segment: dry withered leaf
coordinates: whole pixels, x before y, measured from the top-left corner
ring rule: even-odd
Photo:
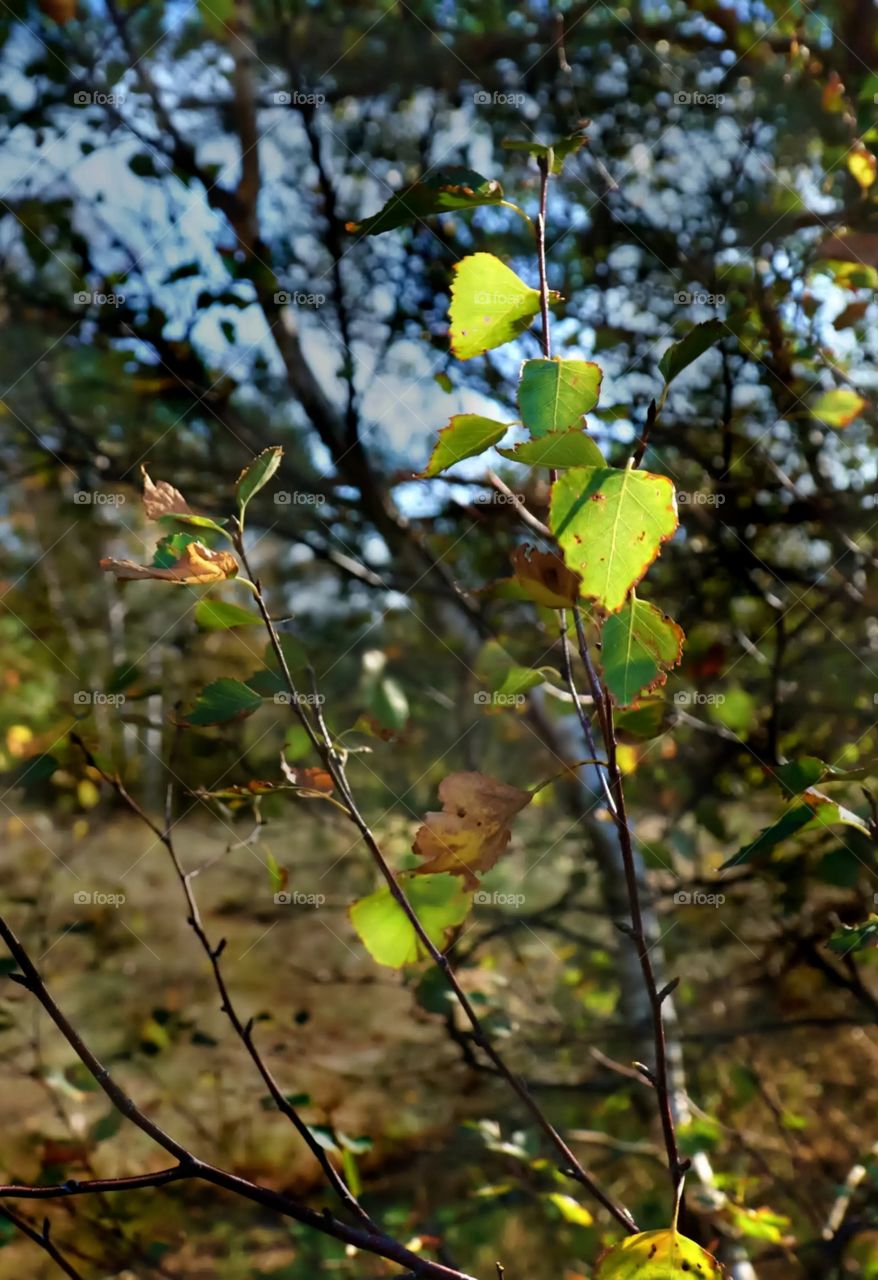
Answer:
[[[163,517],[188,514],[194,514],[183,495],[173,485],[166,481],[153,482],[147,472],[145,467],[141,467],[144,485],[142,499],[144,513],[149,520],[157,520]]]
[[[225,580],[236,576],[239,568],[237,560],[229,551],[214,551],[196,541],[186,545],[180,558],[169,567],[143,566],[132,561],[105,558],[100,561],[101,569],[113,572],[118,581],[152,579],[182,584],[196,585]]]
[[[443,807],[442,811],[427,813],[413,843],[413,852],[426,860],[418,869],[419,874],[446,872],[463,876],[466,889],[478,886],[477,872],[484,872],[494,866],[509,844],[511,833],[509,825],[513,816],[530,803],[533,794],[478,772],[462,772],[449,775],[439,784],[439,794]]]
[[[319,767],[292,767],[281,757],[281,765],[284,776],[292,785],[308,790],[320,792],[328,795],[332,793],[334,786],[332,778],[327,771]]]
[[[553,552],[539,550],[526,544],[516,548],[511,555],[515,579],[530,598],[539,604],[552,608],[563,608],[574,604],[578,600],[581,581],[580,576],[568,568],[561,557]]]

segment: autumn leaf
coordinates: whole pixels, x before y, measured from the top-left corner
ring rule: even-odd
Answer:
[[[181,492],[167,481],[162,480],[157,483],[153,482],[146,470],[143,466],[141,470],[144,484],[142,499],[144,513],[149,520],[156,520],[169,516],[194,514]]]
[[[449,775],[439,784],[439,796],[443,805],[442,811],[428,813],[415,838],[412,851],[426,860],[418,869],[419,874],[445,872],[463,876],[465,888],[474,888],[478,883],[476,872],[488,871],[499,860],[509,843],[511,836],[509,824],[513,816],[530,803],[532,794],[478,772],[462,772]]]
[[[643,1232],[630,1236],[604,1254],[599,1260],[594,1280],[686,1280],[721,1280],[725,1273],[714,1257],[699,1246],[673,1229],[664,1229]]]
[[[187,585],[197,585],[220,581],[236,577],[239,568],[237,560],[229,551],[213,551],[196,540],[185,545],[179,558],[168,567],[144,566],[128,560],[105,558],[100,561],[100,566],[103,570],[113,572],[118,581],[152,579]]]
[[[527,543],[515,548],[511,556],[515,579],[529,598],[536,603],[551,608],[565,608],[575,603],[579,595],[581,580],[578,574],[567,568],[562,558],[554,552],[541,551]]]
[[[283,757],[281,757],[281,767],[285,778],[294,786],[306,790],[319,792],[330,795],[334,788],[333,779],[327,771],[319,767],[294,767],[289,765]]]

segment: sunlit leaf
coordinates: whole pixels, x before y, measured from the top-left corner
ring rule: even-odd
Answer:
[[[598,402],[603,371],[597,364],[578,360],[555,359],[530,359],[523,364],[519,386],[518,399],[523,423],[534,438],[583,426],[583,418]]]
[[[529,287],[508,267],[493,255],[480,252],[464,258],[455,265],[455,276],[451,287],[450,332],[452,351],[461,360],[472,358],[515,339],[528,327],[539,309],[540,297],[538,290]],[[552,301],[558,300],[559,295],[552,293]]]
[[[505,852],[511,838],[510,824],[512,817],[530,803],[533,794],[477,772],[462,772],[446,776],[439,785],[439,795],[443,805],[442,811],[427,813],[413,843],[413,852],[426,860],[418,873],[446,872],[463,876],[466,887],[473,888],[479,883],[475,873],[489,870]]]
[[[476,414],[459,414],[453,416],[446,427],[441,429],[426,468],[418,474],[422,478],[431,478],[463,459],[479,455],[498,442],[508,430],[508,425]]]
[[[572,469],[560,475],[553,486],[549,522],[563,552],[566,565],[582,577],[581,594],[596,601],[606,612],[615,613],[622,607],[630,589],[638,583],[659,553],[663,542],[672,536],[678,523],[673,483],[668,478],[635,469],[594,468]]]
[[[837,388],[826,392],[810,405],[811,415],[831,427],[844,428],[856,419],[868,406],[868,401],[851,388]]]
[[[846,955],[852,952],[878,947],[878,915],[873,914],[864,922],[855,926],[842,925],[828,940],[828,946],[835,952]]]
[[[530,439],[509,448],[501,448],[497,451],[503,456],[513,461],[533,466],[539,465],[558,469],[590,466],[605,467],[605,460],[596,442],[582,429],[576,427],[566,431],[554,432],[536,439]]]
[[[666,681],[667,672],[678,664],[682,658],[684,634],[681,628],[668,616],[651,604],[632,596],[619,612],[607,617],[601,632],[601,664],[605,680],[616,703],[623,707],[629,706],[643,694],[651,692]]]
[[[118,580],[154,579],[184,585],[196,585],[225,580],[236,576],[239,568],[237,560],[231,553],[224,551],[213,551],[196,540],[186,545],[180,557],[168,567],[142,566],[131,561],[105,558],[100,561],[101,569],[113,572]]]
[[[279,446],[272,446],[263,451],[241,472],[236,483],[236,498],[240,512],[245,510],[249,502],[271,479],[277,472],[283,457],[283,448]]]
[[[412,923],[386,885],[376,892],[354,903],[350,909],[350,918],[361,940],[377,963],[395,968],[418,961],[425,954]],[[401,878],[401,884],[416,915],[434,945],[443,947],[447,930],[463,922],[471,906],[471,895],[465,891],[455,876],[437,874]]]
[[[593,1280],[722,1280],[723,1272],[718,1262],[697,1244],[673,1230],[653,1230],[630,1236],[601,1256]]]
[[[547,1195],[547,1200],[556,1207],[566,1221],[579,1226],[586,1227],[591,1226],[594,1220],[592,1215],[587,1209],[571,1196],[562,1193],[552,1192]]]

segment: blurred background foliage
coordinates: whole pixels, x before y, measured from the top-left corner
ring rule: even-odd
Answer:
[[[201,865],[206,912],[236,944],[235,982],[265,1020],[278,1075],[310,1098],[309,1120],[369,1139],[346,1149],[386,1226],[483,1275],[508,1256],[508,1273],[585,1277],[611,1226],[564,1197],[527,1129],[424,974],[378,971],[355,940],[344,907],[375,883],[365,858],[332,816],[302,802],[202,802],[192,792],[278,776],[278,759],[314,763],[276,704],[237,724],[179,734],[173,721],[207,681],[258,667],[265,644],[258,630],[206,631],[194,618],[202,590],[116,584],[97,568],[105,554],[150,561],[155,538],[139,512],[140,466],[178,486],[198,511],[227,514],[237,473],[263,447],[283,444],[283,468],[248,513],[250,547],[277,615],[308,651],[332,729],[361,749],[351,766],[359,797],[398,866],[445,773],[474,766],[523,786],[553,774],[569,705],[545,688],[531,707],[487,703],[491,641],[524,666],[560,665],[551,616],[480,590],[509,572],[509,551],[530,536],[476,461],[429,483],[414,479],[451,412],[483,412],[512,420],[518,361],[538,353],[536,334],[464,366],[449,358],[446,313],[452,264],[486,247],[536,282],[529,229],[506,207],[439,217],[376,239],[347,229],[417,177],[461,165],[480,171],[533,213],[537,176],[504,138],[559,138],[585,126],[589,141],[552,185],[548,243],[557,353],[599,362],[605,378],[591,428],[614,463],[629,455],[662,388],[658,358],[696,322],[719,319],[720,340],[673,385],[644,460],[676,481],[683,527],[652,572],[649,591],[687,630],[685,663],[669,680],[660,732],[625,746],[631,807],[650,874],[669,971],[681,974],[679,1038],[696,1112],[685,1142],[711,1155],[723,1204],[696,1204],[702,1240],[743,1240],[758,1277],[878,1277],[875,950],[832,949],[827,939],[868,917],[878,891],[873,843],[845,827],[808,832],[731,871],[720,910],[673,897],[716,889],[716,869],[783,811],[771,767],[809,755],[871,776],[877,743],[875,287],[878,282],[878,10],[870,0],[841,3],[385,3],[216,0],[12,0],[0,13],[3,143],[0,219],[0,466],[2,470],[2,892],[43,940],[45,971],[137,1089],[206,1154],[301,1193],[318,1189],[316,1171],[259,1098],[222,1026],[158,850],[117,810],[68,738],[75,727],[149,807],[161,806],[170,756],[189,865]],[[559,782],[520,823],[514,853],[489,886],[524,903],[482,905],[456,946],[457,963],[515,1064],[643,1226],[666,1223],[650,1098],[624,1071],[637,1037],[620,1010],[618,939],[573,792]],[[393,1269],[241,1209],[179,1191],[57,1207],[57,1231],[98,1276],[280,1277],[384,1275]],[[117,1130],[22,999],[3,1005],[5,1177],[44,1178],[143,1169],[155,1155]],[[272,858],[302,891],[327,894],[326,910],[284,917],[272,903]],[[52,1263],[11,1233],[2,1235],[0,1275],[52,1275]],[[493,469],[544,516],[545,481],[492,454]],[[849,1170],[863,1164],[841,1229],[822,1234]],[[75,905],[81,888],[127,895],[124,909]],[[859,778],[831,792],[869,818]],[[206,593],[247,605],[241,587]]]

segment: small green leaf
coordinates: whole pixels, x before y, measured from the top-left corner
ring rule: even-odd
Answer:
[[[534,160],[549,158],[551,174],[558,176],[562,173],[565,160],[571,155],[579,151],[588,142],[585,133],[580,132],[568,135],[549,144],[542,144],[532,140],[511,138],[502,140],[501,145],[506,150],[528,153]]]
[[[244,626],[262,625],[259,616],[233,603],[204,598],[197,605],[195,611],[195,620],[197,625],[204,630],[221,630]]]
[[[187,546],[199,541],[198,536],[179,532],[164,535],[157,544],[152,561],[152,567],[165,569],[170,568],[177,563]]]
[[[417,962],[425,953],[412,924],[386,885],[376,892],[354,903],[350,909],[350,917],[355,930],[371,955],[380,964],[394,968]],[[462,890],[459,877],[441,873],[401,878],[400,882],[414,911],[428,935],[438,948],[444,944],[446,930],[463,922],[471,907],[472,895]]]
[[[503,198],[503,189],[498,181],[487,179],[472,170],[458,168],[431,174],[390,198],[380,211],[359,223],[347,222],[346,229],[353,234],[376,235],[442,212],[467,210],[482,206],[499,204]]]
[[[606,682],[617,705],[624,707],[630,706],[643,694],[649,693],[666,682],[667,671],[676,666],[682,659],[684,632],[673,620],[651,604],[632,596],[621,611],[608,617],[603,626],[601,636],[601,664]]]
[[[594,1220],[592,1214],[574,1198],[563,1193],[549,1192],[546,1199],[557,1208],[566,1221],[582,1227],[588,1227],[592,1225]]]
[[[783,841],[796,834],[839,825],[853,828],[868,837],[871,833],[865,823],[852,811],[810,788],[803,793],[801,802],[792,804],[777,821],[761,831],[755,840],[741,849],[720,868],[721,870],[763,857]]]
[[[828,945],[834,952],[846,955],[852,952],[874,947],[878,947],[878,915],[872,914],[867,920],[857,926],[849,926],[843,925],[828,939]]]
[[[481,252],[464,258],[455,265],[455,277],[451,287],[450,332],[452,352],[461,360],[470,359],[513,340],[528,328],[540,305],[539,291],[529,287],[510,268],[491,254]],[[550,300],[557,301],[560,295],[553,293]]]
[[[345,1180],[353,1196],[358,1199],[362,1192],[362,1185],[354,1153],[347,1147],[342,1148],[342,1162]]]
[[[401,685],[394,677],[383,676],[375,680],[369,692],[368,709],[381,726],[396,732],[402,731],[408,722],[410,713],[407,697]]]
[[[856,419],[870,403],[851,388],[839,388],[823,393],[810,407],[810,414],[831,427],[844,428]]]
[[[463,459],[479,455],[498,442],[508,430],[508,425],[479,415],[471,414],[453,415],[448,425],[440,430],[438,439],[425,469],[419,473],[419,478],[431,478]]]
[[[236,483],[236,497],[240,512],[243,513],[252,497],[262,489],[278,471],[283,455],[283,447],[273,446],[262,451],[247,468],[242,471]]]
[[[729,333],[728,327],[718,320],[709,320],[694,327],[681,341],[671,345],[665,352],[659,362],[659,369],[668,385],[687,367],[692,363],[710,347]]]
[[[566,566],[582,577],[581,595],[595,600],[606,612],[613,613],[621,609],[631,588],[636,585],[659,554],[662,543],[673,535],[678,523],[673,483],[666,477],[637,470],[594,467],[568,470],[555,481],[552,491],[549,522],[563,552]]]
[[[227,723],[245,718],[255,712],[261,705],[261,696],[245,684],[230,678],[220,678],[207,686],[198,694],[193,707],[179,722],[184,725],[201,727]]]
[[[90,1141],[94,1143],[105,1141],[115,1136],[121,1127],[123,1118],[119,1111],[112,1109],[92,1124],[89,1130]]]
[[[582,427],[584,415],[593,409],[598,402],[603,371],[595,363],[576,360],[555,359],[529,359],[523,365],[518,394],[518,400],[523,422],[533,437],[542,437],[551,433],[565,431],[574,426]]]
[[[573,428],[566,431],[550,433],[537,439],[531,439],[509,448],[501,448],[497,451],[509,460],[533,466],[540,465],[555,469],[565,469],[573,467],[604,467],[606,462],[596,442],[580,428]]]

